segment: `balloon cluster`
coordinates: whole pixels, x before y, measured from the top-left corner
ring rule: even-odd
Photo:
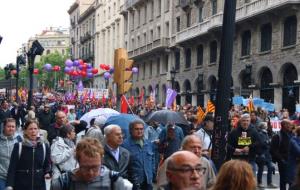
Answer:
[[[87,77],[88,78],[92,78],[98,73],[98,69],[93,67],[91,63],[86,63],[82,60],[81,59],[72,61],[73,60],[68,59],[65,61],[65,65],[64,72],[70,76],[74,78],[83,78]]]
[[[100,64],[100,67],[101,69],[106,71],[103,75],[106,80],[110,78],[111,78],[111,76],[114,72],[114,68],[109,65],[104,64]],[[138,69],[137,67],[133,67],[132,69],[131,67],[131,70],[134,74],[138,73]]]

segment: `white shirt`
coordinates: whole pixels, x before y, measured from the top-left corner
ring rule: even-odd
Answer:
[[[114,149],[107,145],[112,155],[113,155],[117,162],[119,161],[119,147],[116,149]]]

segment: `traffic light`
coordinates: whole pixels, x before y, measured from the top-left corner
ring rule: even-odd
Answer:
[[[120,48],[115,50],[114,63],[114,84],[115,82],[118,86],[118,94],[124,94],[129,91],[132,86],[132,83],[128,81],[131,79],[132,75],[131,67],[132,67],[133,62],[132,60],[128,60],[128,55],[126,49],[122,48]]]

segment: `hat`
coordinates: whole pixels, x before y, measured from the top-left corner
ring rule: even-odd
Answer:
[[[103,116],[98,116],[95,120],[94,124],[100,127],[104,126],[105,123],[107,119]]]
[[[214,122],[214,119],[212,115],[206,115],[203,121],[206,122],[204,121],[209,121]]]

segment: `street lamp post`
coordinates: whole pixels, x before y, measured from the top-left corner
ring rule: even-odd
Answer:
[[[26,63],[25,59],[23,55],[19,55],[17,58],[16,65],[16,72],[17,70],[16,75],[16,102],[19,102],[19,94],[18,96],[19,83],[18,78],[19,80],[19,70],[20,72],[19,66],[21,65],[25,65]]]
[[[171,71],[170,69],[171,79],[171,85],[172,89],[174,89],[175,83],[175,81],[176,71],[174,67],[172,67]]]
[[[28,68],[30,80],[30,84],[28,94],[28,99],[27,106],[28,110],[30,108],[32,104],[33,86],[33,78],[34,62],[36,55],[42,55],[44,49],[36,39],[32,44],[32,45],[30,49],[27,53],[28,59]]]

